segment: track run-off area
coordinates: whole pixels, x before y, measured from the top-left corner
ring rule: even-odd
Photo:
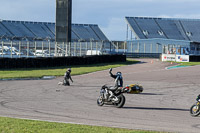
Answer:
[[[191,105],[195,103],[196,96],[200,93],[200,66],[196,66],[167,70],[166,68],[171,64],[168,62],[162,62],[156,59],[140,59],[142,63],[117,68],[113,69],[113,74],[121,70],[125,85],[137,83],[143,86],[144,90],[142,94],[124,94],[126,98],[126,102],[123,108],[115,108],[114,106],[106,105],[101,107],[97,106],[96,101],[100,93],[99,93],[101,86],[105,84],[114,85],[114,80],[109,75],[108,70],[101,71],[72,77],[74,81],[71,86],[62,86],[58,85],[58,81],[62,81],[63,77],[61,77],[51,80],[26,80],[4,81],[0,81],[0,116],[28,119],[80,124],[122,128],[172,132],[191,133],[200,131],[200,117],[191,117],[189,111]]]

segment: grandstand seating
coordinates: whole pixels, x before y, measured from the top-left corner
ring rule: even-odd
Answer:
[[[155,19],[135,19],[135,20],[140,28],[143,30],[141,31],[145,31],[149,32],[145,35],[147,38],[165,38],[165,36],[162,36],[158,34],[158,31],[161,31],[160,27],[158,26],[154,20]]]
[[[9,32],[9,30],[5,28],[2,24],[1,22],[0,25],[0,36],[13,36],[13,34]]]
[[[198,41],[200,40],[200,20],[198,21],[193,21],[181,20],[181,22],[184,28],[186,33],[187,33],[187,36],[191,39],[189,40]]]
[[[11,39],[16,39],[21,40],[25,39],[32,40],[50,40],[54,41],[55,39],[55,23],[42,22],[38,22],[18,21],[13,21],[1,20],[0,23],[0,39],[4,38]],[[105,35],[103,33],[98,26],[99,25],[83,24],[72,24],[72,41],[109,41]]]
[[[22,37],[20,38],[28,37],[32,37],[33,39],[34,35],[34,34],[30,32],[30,30],[25,27],[24,24],[19,21],[2,21],[1,23],[11,34],[12,32],[13,37],[12,35],[11,38],[14,37],[18,37],[16,38]],[[2,32],[1,34],[3,34]]]
[[[93,37],[92,36],[89,32],[85,27],[84,25],[72,25],[72,31],[77,34],[81,41],[82,40],[91,40],[89,39]]]
[[[162,31],[164,31],[166,38],[171,39],[185,40],[185,39],[181,34],[179,31],[179,30],[174,22],[175,21],[164,21],[160,19],[157,19],[155,20],[160,27]]]
[[[34,36],[43,38],[50,37],[48,38],[53,38],[54,36],[54,35],[48,28],[45,24],[41,23],[36,23],[32,22],[32,23],[25,22],[24,24],[27,28],[28,29],[34,34]]]
[[[137,39],[142,39],[161,38],[167,39],[186,40],[191,41],[200,42],[200,20],[194,19],[183,19],[163,18],[158,18],[140,17],[126,17],[127,22],[133,32],[134,32]]]
[[[100,29],[97,25],[92,25],[90,26],[91,28],[100,39],[100,40],[104,41],[102,40],[109,40],[107,38]]]
[[[131,28],[134,32],[136,37],[140,39],[146,39],[147,38],[142,32],[142,30],[135,21],[135,19],[130,17],[126,17],[126,19]]]

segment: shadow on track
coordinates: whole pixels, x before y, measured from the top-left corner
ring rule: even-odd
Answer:
[[[94,88],[101,88],[101,86],[94,86],[90,85],[92,86],[82,85],[72,85],[74,84],[70,85],[72,87],[81,87]],[[69,86],[68,86],[68,87],[69,87]]]
[[[137,95],[164,95],[162,94],[150,93],[140,93]]]
[[[149,110],[163,110],[176,111],[189,111],[189,109],[185,109],[171,108],[159,108],[145,107],[123,107],[123,109],[136,109]]]

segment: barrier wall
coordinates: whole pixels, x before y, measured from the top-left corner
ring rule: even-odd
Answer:
[[[162,54],[162,61],[169,61],[182,62],[190,62],[190,56],[188,55],[183,55],[169,54]]]
[[[162,57],[162,61],[169,61],[184,62],[200,62],[200,56],[198,55],[178,55],[170,54],[166,55],[168,54],[163,54]]]
[[[200,62],[200,56],[190,55],[190,62]]]
[[[159,53],[125,53],[125,55],[129,58],[160,58],[161,54]]]
[[[23,68],[43,68],[54,67],[65,66],[80,65],[86,65],[102,63],[125,62],[126,60],[126,56],[124,55],[102,55],[96,56],[96,55],[94,56],[90,56],[72,57],[58,57],[40,58],[0,58],[0,69],[4,69]]]

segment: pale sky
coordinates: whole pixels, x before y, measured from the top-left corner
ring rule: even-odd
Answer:
[[[98,24],[101,29],[108,38],[110,40],[126,40],[126,30],[127,24],[125,20],[125,16],[132,17],[154,17],[181,18],[185,18],[200,19],[200,0],[73,0],[73,23],[86,24]],[[0,12],[0,19],[7,20],[29,21],[48,22],[55,22],[56,0],[1,0],[0,5],[1,3]]]

